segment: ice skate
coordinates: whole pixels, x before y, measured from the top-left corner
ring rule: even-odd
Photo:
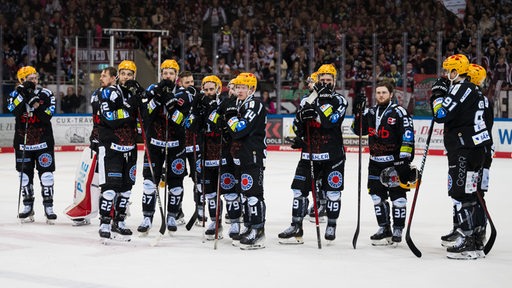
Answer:
[[[105,239],[110,239],[111,237],[111,224],[101,223],[103,224],[100,224],[99,234],[100,238]]]
[[[232,237],[230,236],[232,240],[232,245],[236,247],[239,247],[241,238],[245,236],[250,233],[251,230],[249,226],[242,225],[241,230],[240,228],[240,233],[238,234],[233,235]]]
[[[195,225],[199,227],[203,227],[203,223],[205,223],[209,220],[208,219],[204,214],[204,210],[202,206],[198,206],[196,207],[197,215],[197,221],[196,219]]]
[[[45,210],[46,222],[47,224],[51,225],[55,224],[55,220],[57,219],[57,215],[54,213],[53,206],[45,206],[44,209]]]
[[[302,244],[304,243],[303,238],[303,233],[302,224],[300,223],[292,223],[290,227],[287,228],[282,232],[278,234],[279,242],[281,244]]]
[[[115,234],[112,234],[111,238],[116,240],[123,241],[127,242],[131,240],[132,231],[127,227],[125,221],[114,221],[114,223],[112,226],[112,232]]]
[[[374,246],[386,246],[392,244],[392,234],[390,226],[381,226],[375,234],[369,237],[371,238],[373,247]]]
[[[210,241],[213,240],[215,240],[216,228],[216,222],[214,219],[209,225],[204,234],[205,234],[206,239]],[[221,219],[217,222],[219,223],[218,234],[218,240],[223,239],[222,231],[223,231],[222,223]]]
[[[334,241],[336,237],[336,225],[328,225],[326,228],[326,229],[324,237],[328,242],[328,243]]]
[[[392,239],[391,237],[392,242],[396,244],[401,242],[402,240],[402,234],[403,228],[394,228],[393,230]]]
[[[470,260],[477,259],[477,254],[475,250],[475,237],[472,235],[465,235],[462,230],[458,229],[456,231],[459,236],[456,241],[453,247],[447,248],[447,258],[451,259],[462,260]]]
[[[456,229],[452,229],[448,234],[441,236],[441,245],[444,247],[453,247],[459,235],[456,231]]]
[[[486,231],[485,227],[480,226],[476,228],[474,232],[475,248],[477,258],[485,258],[485,252],[483,251],[485,246],[486,238]]]
[[[232,219],[231,224],[229,231],[229,234],[228,234],[231,239],[237,235],[241,234],[240,233],[240,223],[238,222],[234,222]]]
[[[169,233],[176,232],[177,230],[177,225],[175,217],[168,215],[167,218],[167,228],[169,232]]]
[[[240,239],[240,249],[243,250],[252,250],[261,249],[265,248],[265,237],[264,228],[251,228],[249,233],[244,236]]]
[[[144,217],[144,218],[141,224],[138,226],[137,231],[140,232],[140,236],[147,236],[152,226],[152,218],[150,217]]]
[[[23,209],[18,215],[19,221],[20,219],[20,223],[29,223],[34,222],[34,215],[33,206],[31,205],[24,205]]]
[[[178,214],[178,216],[176,220],[176,225],[179,226],[186,224],[185,216],[182,209],[180,207],[180,210]]]
[[[77,219],[73,219],[72,222],[72,226],[76,226],[74,227],[89,225],[90,223],[90,219],[86,218],[79,218]]]

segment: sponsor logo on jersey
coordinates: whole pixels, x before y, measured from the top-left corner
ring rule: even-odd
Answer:
[[[450,191],[452,187],[453,183],[453,181],[451,175],[448,175],[448,181],[447,185],[448,187],[448,191]]]
[[[387,123],[390,125],[395,125],[396,123],[396,118],[389,117],[387,120]]]
[[[171,168],[174,174],[179,175],[183,174],[185,170],[185,163],[183,159],[177,159],[173,161],[171,165]]]
[[[229,173],[223,173],[221,176],[221,180],[220,184],[222,189],[225,190],[231,190],[235,185],[235,178],[233,174]]]
[[[334,171],[330,173],[328,177],[328,184],[333,188],[338,189],[342,186],[343,182],[343,178],[342,174],[338,171]]]
[[[40,166],[45,168],[49,167],[52,163],[52,158],[50,154],[48,153],[43,153],[38,157],[38,161]]]
[[[134,165],[130,168],[129,172],[129,176],[132,181],[135,182],[136,178],[136,165]]]
[[[241,187],[243,191],[246,191],[252,188],[253,184],[253,178],[248,174],[242,174],[241,177]]]

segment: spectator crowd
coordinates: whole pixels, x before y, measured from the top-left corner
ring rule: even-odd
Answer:
[[[271,1],[221,0],[188,1],[184,0],[113,0],[109,1],[87,0],[24,0],[16,1],[0,0],[0,26],[3,32],[3,81],[15,81],[18,67],[31,64],[39,71],[42,84],[55,80],[57,60],[60,56],[66,82],[74,80],[74,38],[86,39],[87,32],[92,31],[93,47],[108,47],[108,38],[102,28],[162,29],[171,32],[162,41],[162,59],[179,58],[184,54],[185,69],[196,73],[212,73],[212,58],[217,57],[219,74],[235,75],[241,70],[254,72],[262,83],[274,83],[276,78],[277,40],[280,34],[282,51],[281,76],[292,88],[300,86],[311,72],[324,63],[334,63],[338,70],[345,69],[346,86],[356,87],[357,82],[371,81],[374,64],[379,78],[388,78],[401,86],[403,65],[407,65],[408,77],[415,73],[436,74],[437,32],[442,32],[442,57],[460,53],[466,54],[473,62],[480,54],[483,67],[487,68],[491,86],[502,80],[502,89],[510,87],[512,54],[512,0],[467,0],[464,19],[458,18],[443,6],[443,1],[427,0],[398,1],[394,0],[345,0],[335,1],[275,0]],[[117,48],[142,48],[155,65],[158,58],[157,33],[118,32]],[[373,64],[372,36],[375,32],[378,40],[377,62]],[[341,67],[341,34],[346,36],[345,66]],[[57,39],[61,39],[63,49],[58,56]],[[407,47],[403,47],[403,32],[408,34]],[[314,38],[314,51],[310,51],[309,36]],[[244,43],[247,35],[251,36],[249,46]],[[402,61],[407,49],[407,62]],[[250,53],[246,64],[245,53]],[[60,30],[62,38],[56,38]]]

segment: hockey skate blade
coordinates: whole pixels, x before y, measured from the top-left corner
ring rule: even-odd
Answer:
[[[461,260],[474,260],[478,258],[477,255],[476,251],[464,251],[466,252],[456,253],[447,252],[447,257],[448,259]]]
[[[263,242],[261,243],[257,243],[249,245],[244,244],[240,244],[240,249],[243,250],[256,250],[265,248],[265,246]]]
[[[302,237],[292,237],[288,238],[279,238],[278,243],[284,245],[297,245],[304,244],[304,241]]]
[[[372,246],[389,246],[393,244],[395,242],[391,241],[391,237],[388,238],[384,238],[379,240],[372,240]]]
[[[215,239],[215,235],[205,235],[205,239],[208,241],[214,241]],[[218,240],[219,240],[223,239],[223,235],[219,234],[218,237],[217,241]]]
[[[450,248],[454,247],[454,246],[456,242],[457,241],[442,241],[441,244],[441,246],[446,248]]]
[[[72,226],[74,227],[78,227],[83,226],[90,225],[90,220],[88,219],[83,219],[79,220],[73,220],[72,222]]]
[[[56,220],[54,219],[46,219],[46,224],[51,225],[55,225]]]
[[[482,250],[476,250],[475,252],[476,256],[478,259],[482,259],[486,257],[486,255],[484,251]]]
[[[33,216],[28,216],[30,217],[23,218],[19,218],[19,223],[22,224],[33,223],[35,221]]]

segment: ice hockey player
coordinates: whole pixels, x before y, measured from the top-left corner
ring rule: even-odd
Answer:
[[[484,258],[485,254],[483,251],[486,238],[486,229],[487,221],[484,209],[479,201],[475,207],[475,226],[474,230],[475,238],[475,249],[477,257]],[[485,146],[485,153],[483,166],[479,178],[480,182],[478,186],[479,194],[480,192],[483,198],[488,189],[489,181],[489,170],[491,165],[494,152],[494,145],[492,139],[492,134],[490,134],[491,142]],[[482,87],[487,75],[485,70],[481,65],[475,64],[470,64],[467,75],[470,81],[477,86],[478,92],[482,93]],[[456,215],[456,206],[454,206],[453,221],[453,228],[451,232],[441,237],[443,247],[452,247],[454,246],[459,235],[457,231],[458,225]],[[492,131],[494,121],[493,112],[493,108],[491,103],[486,96],[482,94],[485,110],[484,119],[489,132]]]
[[[198,104],[193,111],[187,125],[190,128],[196,127],[197,131],[204,134],[205,148],[202,155],[205,159],[201,159],[201,178],[205,181],[200,180],[205,194],[208,205],[208,211],[212,221],[205,231],[205,236],[207,240],[215,240],[216,234],[218,239],[222,239],[222,201],[219,196],[223,194],[226,201],[227,212],[231,225],[229,236],[232,237],[239,234],[242,210],[240,196],[235,187],[234,166],[232,158],[230,156],[229,143],[223,140],[223,132],[224,124],[218,112],[220,101],[219,96],[222,90],[222,82],[216,75],[210,75],[202,78],[201,91],[198,97]],[[196,125],[191,120],[197,121]]]
[[[362,117],[362,135],[368,135],[370,155],[368,170],[368,191],[373,201],[375,214],[379,228],[377,232],[370,237],[373,246],[396,244],[402,241],[402,234],[405,224],[407,199],[406,194],[416,181],[416,168],[411,168],[410,164],[414,157],[415,143],[413,121],[407,111],[393,101],[394,93],[394,87],[392,83],[387,81],[377,83],[375,93],[376,105],[363,110],[363,104],[366,100],[365,95],[361,94],[355,97],[353,109],[355,117],[351,128],[355,134],[359,135],[359,129],[360,117]],[[391,177],[391,181],[387,181],[390,177],[386,173],[394,174],[399,177]],[[391,231],[391,224],[390,212],[393,220]],[[391,199],[391,207],[387,199]],[[381,178],[386,178],[386,181],[381,181]]]
[[[265,232],[266,208],[264,196],[264,163],[266,156],[266,145],[265,141],[266,131],[266,110],[260,100],[254,97],[257,86],[257,79],[254,74],[245,72],[238,75],[234,81],[237,98],[228,98],[222,102],[219,108],[219,114],[224,116],[224,128],[228,131],[231,138],[230,150],[235,166],[235,181],[237,181],[236,190],[246,197],[244,213],[248,214],[244,218],[244,227],[240,234],[231,236],[235,246],[239,241],[240,249],[245,250],[260,249],[265,247]]]
[[[100,115],[99,113],[100,122],[98,126],[99,133],[98,162],[101,193],[99,206],[100,222],[99,234],[101,238],[119,238],[127,241],[132,232],[127,226],[125,221],[132,187],[135,183],[137,154],[136,142],[137,132],[137,113],[144,90],[135,79],[136,68],[133,62],[127,67],[120,67],[119,74],[119,84],[108,86],[102,83],[103,88],[99,99]],[[115,83],[118,71],[113,67],[103,69],[99,80],[103,83]]]
[[[443,65],[447,78],[439,78],[432,87],[431,103],[433,112],[434,120],[439,123],[444,123],[444,133],[443,138],[448,160],[448,194],[452,199],[455,209],[455,217],[457,221],[457,227],[456,231],[457,237],[453,246],[447,248],[447,257],[451,259],[474,259],[478,258],[475,245],[475,209],[478,204],[477,191],[479,174],[486,156],[486,147],[491,147],[491,134],[485,119],[485,100],[478,87],[467,79],[470,63],[466,56],[461,54],[455,54],[444,60]]]
[[[38,85],[39,76],[34,67],[30,66],[23,66],[17,72],[18,86],[9,94],[7,108],[15,117],[15,132],[13,144],[15,152],[16,163],[15,168],[19,172],[21,192],[23,199],[23,210],[17,215],[21,222],[34,222],[34,191],[33,187],[34,169],[38,172],[44,209],[48,224],[53,224],[57,217],[53,209],[55,159],[54,154],[54,139],[52,126],[50,121],[55,112],[55,98],[53,92]]]
[[[303,143],[301,158],[297,166],[291,188],[294,195],[292,207],[292,225],[278,235],[280,244],[302,244],[303,229],[302,224],[308,208],[308,195],[312,188],[312,181],[320,183],[318,191],[325,191],[327,200],[326,212],[327,216],[327,225],[324,236],[327,241],[335,241],[337,220],[340,214],[341,204],[341,192],[344,188],[344,180],[345,154],[343,144],[342,124],[348,103],[345,98],[334,90],[337,72],[335,67],[330,64],[323,64],[317,71],[318,81],[314,86],[314,90],[309,97],[302,99],[301,103],[294,122],[294,131],[304,131],[301,135]],[[314,176],[311,180],[313,169]]]

